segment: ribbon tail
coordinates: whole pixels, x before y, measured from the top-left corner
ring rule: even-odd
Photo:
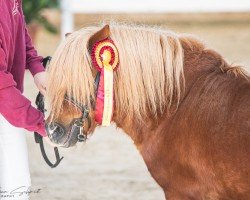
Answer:
[[[108,65],[105,65],[103,71],[104,69],[104,107],[103,114],[102,125],[105,126],[109,126],[111,122],[112,118],[113,110],[113,71],[112,66]]]

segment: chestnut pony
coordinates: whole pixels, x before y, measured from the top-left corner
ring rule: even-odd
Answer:
[[[47,97],[50,107],[50,116],[47,122],[48,133],[54,143],[65,147],[65,140],[70,147],[76,143],[75,134],[69,136],[73,120],[80,117],[82,113],[75,104],[65,99],[66,95],[81,105],[86,105],[90,110],[91,127],[84,125],[84,131],[90,135],[98,124],[94,122],[95,111],[92,104],[95,99],[95,89],[94,84],[97,71],[92,65],[91,52],[93,44],[106,38],[111,38],[119,51],[119,67],[114,73],[114,100],[115,106],[112,122],[125,131],[133,140],[141,154],[152,176],[164,191],[168,200],[250,200],[250,85],[249,76],[241,67],[228,65],[220,54],[208,48],[199,41],[189,36],[181,35],[163,29],[138,26],[113,24],[102,27],[92,27],[84,28],[69,35],[58,48],[48,69],[48,76]],[[55,127],[51,129],[52,123],[61,125]]]

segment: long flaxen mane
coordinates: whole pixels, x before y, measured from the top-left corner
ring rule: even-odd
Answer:
[[[171,106],[174,97],[179,99],[184,82],[183,67],[183,50],[179,39],[177,35],[171,32],[157,28],[151,28],[138,26],[113,24],[115,25],[110,25],[111,37],[118,49],[119,53],[119,67],[115,74],[115,104],[117,112],[124,111],[129,115],[135,115],[139,118],[143,117],[149,112],[155,116]],[[57,49],[54,55],[51,63],[47,71],[48,75],[47,96],[50,103],[52,116],[56,118],[62,109],[65,93],[84,105],[91,106],[91,97],[94,97],[94,83],[93,68],[91,58],[91,51],[88,44],[89,38],[102,27],[88,27],[75,32],[68,36]]]
[[[114,24],[110,26],[111,37],[118,49],[120,62],[119,67],[115,73],[114,92],[115,90],[115,110],[119,113],[126,111],[126,115],[131,115],[136,116],[140,119],[149,113],[153,116],[156,116],[172,106],[174,98],[178,102],[184,85],[183,62],[184,58],[183,53],[183,49],[178,35],[172,32],[158,28],[152,28],[140,26]],[[68,36],[57,49],[54,55],[51,63],[47,71],[48,75],[47,95],[50,105],[52,116],[56,119],[63,107],[63,101],[66,94],[73,98],[81,104],[91,106],[91,97],[95,100],[94,75],[94,71],[91,59],[91,51],[89,48],[89,38],[102,27],[88,27],[75,32]]]

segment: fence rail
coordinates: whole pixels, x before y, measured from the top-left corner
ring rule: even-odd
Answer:
[[[132,13],[164,12],[166,13],[199,12],[250,12],[250,0],[200,0],[61,0],[62,16],[62,26],[61,31],[63,35],[68,32],[73,31],[74,27],[74,14],[77,13]]]

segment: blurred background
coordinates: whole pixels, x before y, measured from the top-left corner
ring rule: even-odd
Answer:
[[[44,56],[52,55],[65,33],[87,26],[112,21],[160,26],[181,33],[193,34],[202,40],[210,47],[221,53],[229,63],[243,64],[248,70],[250,66],[250,0],[244,0],[211,0],[207,1],[189,0],[87,0],[23,0],[23,6],[30,34],[39,53]],[[60,149],[61,153],[65,158],[56,169],[50,169],[43,160],[39,147],[35,144],[32,133],[27,135],[33,189],[41,189],[40,194],[32,194],[31,199],[38,200],[125,200],[164,200],[164,194],[151,177],[139,153],[130,139],[121,131],[112,126],[107,128],[99,128],[85,144],[69,149]],[[25,95],[34,102],[37,91],[34,85],[32,76],[26,72]],[[53,151],[50,147],[46,149]]]

